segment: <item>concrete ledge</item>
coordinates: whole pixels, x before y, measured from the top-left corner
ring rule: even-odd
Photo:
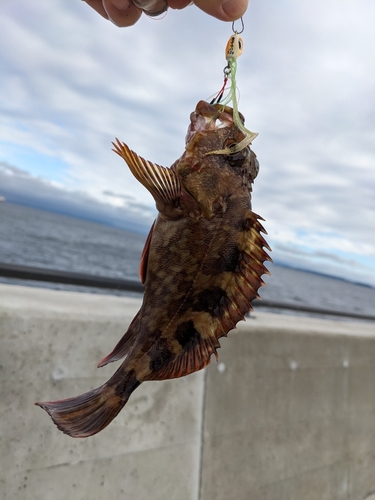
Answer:
[[[72,396],[101,384],[114,372],[115,364],[96,370],[96,362],[112,349],[139,308],[140,300],[6,285],[0,285],[0,444],[0,498],[35,500],[127,498],[141,500],[151,497],[155,500],[359,500],[371,497],[375,490],[375,324],[344,321],[333,321],[258,313],[223,340],[219,363],[213,361],[207,370],[181,379],[143,384],[134,394],[125,408],[110,426],[101,433],[89,439],[72,439],[59,432],[45,413],[33,405],[34,401]]]

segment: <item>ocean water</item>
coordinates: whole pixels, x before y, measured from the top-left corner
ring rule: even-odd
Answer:
[[[5,202],[0,204],[0,262],[87,273],[97,275],[119,278],[138,279],[139,262],[146,235],[129,232],[104,225]],[[264,276],[267,286],[261,288],[260,295],[265,299],[275,301],[370,315],[375,315],[375,289],[334,278],[272,264],[267,264],[273,276]],[[22,284],[59,289],[76,290],[88,293],[106,293],[120,295],[133,295],[127,292],[101,290],[57,284],[49,284],[3,278],[0,277],[0,282]]]

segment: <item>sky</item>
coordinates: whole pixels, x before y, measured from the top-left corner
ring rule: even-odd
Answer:
[[[163,19],[157,20],[143,16],[134,27],[120,29],[101,17],[80,0],[39,2],[2,0],[0,23],[0,194],[9,200],[109,223],[146,233],[156,214],[153,199],[132,176],[124,162],[111,151],[111,142],[117,136],[140,155],[158,164],[169,166],[183,154],[189,117],[198,101],[209,98],[221,88],[225,61],[224,50],[233,27],[205,14],[193,5],[181,11],[169,10]],[[244,17],[244,51],[238,62],[237,81],[240,99],[239,106],[249,129],[260,133],[252,145],[260,163],[260,172],[253,188],[253,210],[264,218],[275,262],[375,285],[375,2],[371,0],[252,0]]]

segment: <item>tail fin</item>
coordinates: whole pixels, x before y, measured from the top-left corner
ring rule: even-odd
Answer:
[[[73,437],[81,438],[93,435],[105,428],[117,415],[126,403],[122,398],[113,393],[108,393],[105,385],[76,397],[52,402],[40,402],[34,403],[42,408],[48,413],[59,430]]]
[[[48,413],[59,430],[72,437],[79,438],[89,437],[101,431],[117,416],[128,400],[131,394],[140,383],[134,379],[133,382],[126,386],[126,391],[122,394],[118,394],[117,385],[107,383],[100,387],[75,397],[57,401],[47,402],[40,402],[34,403],[42,408]]]

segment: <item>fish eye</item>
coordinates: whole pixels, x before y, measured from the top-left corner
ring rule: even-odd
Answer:
[[[235,151],[235,147],[237,143],[234,139],[230,138],[225,141],[224,146],[225,149],[234,149],[234,152],[226,155],[226,159],[230,166],[234,168],[243,168],[244,164],[248,161],[250,153],[249,147],[245,147],[245,148],[238,152]]]

